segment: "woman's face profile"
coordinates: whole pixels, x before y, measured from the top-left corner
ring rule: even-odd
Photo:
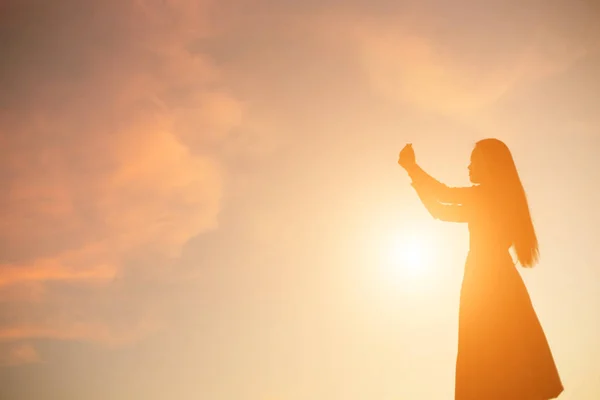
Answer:
[[[480,149],[476,146],[472,152],[469,167],[468,165],[469,175],[470,181],[475,184],[481,184],[484,179],[485,171],[485,166],[482,153]]]

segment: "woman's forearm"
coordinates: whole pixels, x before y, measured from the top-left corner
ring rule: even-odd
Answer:
[[[417,163],[412,164],[414,165],[409,166],[406,170],[413,183],[413,185],[429,187],[433,190],[434,189],[441,189],[445,188],[445,185],[438,181],[421,168]]]
[[[429,198],[433,198],[443,203],[457,203],[461,204],[466,201],[472,191],[470,187],[462,188],[452,188],[442,183],[430,175],[417,164],[415,163],[405,169],[412,181],[412,185],[421,195],[425,194]]]

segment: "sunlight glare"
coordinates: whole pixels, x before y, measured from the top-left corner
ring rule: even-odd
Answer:
[[[432,259],[433,248],[425,236],[414,234],[408,234],[404,235],[398,235],[389,240],[385,263],[391,271],[390,272],[396,275],[407,276],[412,276],[412,277],[426,273],[430,266]]]

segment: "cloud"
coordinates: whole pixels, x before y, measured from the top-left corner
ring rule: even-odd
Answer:
[[[0,352],[0,366],[14,366],[26,364],[37,363],[42,361],[40,356],[35,348],[31,344],[25,343],[21,343],[14,345],[8,346],[5,350]]]
[[[118,279],[125,274],[130,261],[145,251],[156,255],[155,260],[177,256],[185,243],[193,236],[216,227],[223,194],[224,171],[219,156],[203,149],[228,141],[229,132],[240,124],[244,107],[227,90],[210,58],[187,50],[188,43],[210,33],[206,17],[208,2],[182,1],[163,2],[138,0],[97,2],[57,1],[52,4],[10,1],[3,5],[0,51],[8,56],[1,67],[0,82],[6,89],[0,95],[0,172],[0,206],[4,210],[0,225],[0,341],[43,338],[84,339],[106,343],[119,342],[151,330],[156,325],[145,304],[137,299],[127,313],[133,327],[115,325],[115,316],[129,289]],[[9,348],[8,359],[37,360],[36,352],[28,343]],[[88,293],[78,293],[77,285],[87,285]],[[9,299],[18,300],[17,306],[4,306]]]
[[[101,323],[97,324],[71,322],[63,321],[58,322],[54,321],[53,323],[30,325],[21,325],[0,329],[0,342],[18,342],[27,339],[41,339],[70,340],[101,343],[110,346],[117,346],[133,342],[148,333],[157,330],[161,325],[155,322],[145,321],[141,323],[135,323],[131,326],[118,328]]]
[[[422,4],[408,3],[396,12],[352,14],[333,11],[316,16],[312,21],[330,40],[354,49],[366,76],[375,92],[397,103],[415,105],[421,108],[449,115],[469,115],[490,105],[517,86],[525,85],[560,73],[598,48],[595,22],[589,18],[590,10],[584,6],[572,7],[566,2],[557,2],[551,6],[532,1],[529,8],[519,3],[485,4],[469,1],[450,3],[429,1]]]
[[[114,266],[109,264],[99,264],[89,263],[75,267],[70,267],[66,266],[68,261],[66,258],[58,257],[54,259],[37,259],[31,265],[15,264],[9,264],[3,265],[2,274],[0,278],[0,288],[6,286],[10,286],[22,283],[46,281],[109,281],[113,279],[116,274]]]

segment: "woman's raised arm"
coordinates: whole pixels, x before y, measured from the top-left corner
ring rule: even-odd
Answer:
[[[428,188],[414,183],[412,185],[415,189],[422,203],[433,218],[443,221],[452,222],[469,222],[471,218],[472,206],[467,203],[460,204],[462,203],[445,204],[437,199]]]
[[[459,222],[467,222],[470,218],[474,205],[476,187],[450,187],[440,182],[424,171],[416,162],[414,151],[411,144],[407,144],[400,153],[398,162],[407,172],[412,180],[412,184],[422,202],[429,212],[434,218],[446,221]]]
[[[459,204],[461,205],[470,203],[474,187],[450,187],[440,182],[423,170],[420,166],[415,163],[409,168],[407,168],[407,172],[412,180],[413,186],[418,191],[427,192],[428,196],[432,197],[441,203],[452,204]]]

